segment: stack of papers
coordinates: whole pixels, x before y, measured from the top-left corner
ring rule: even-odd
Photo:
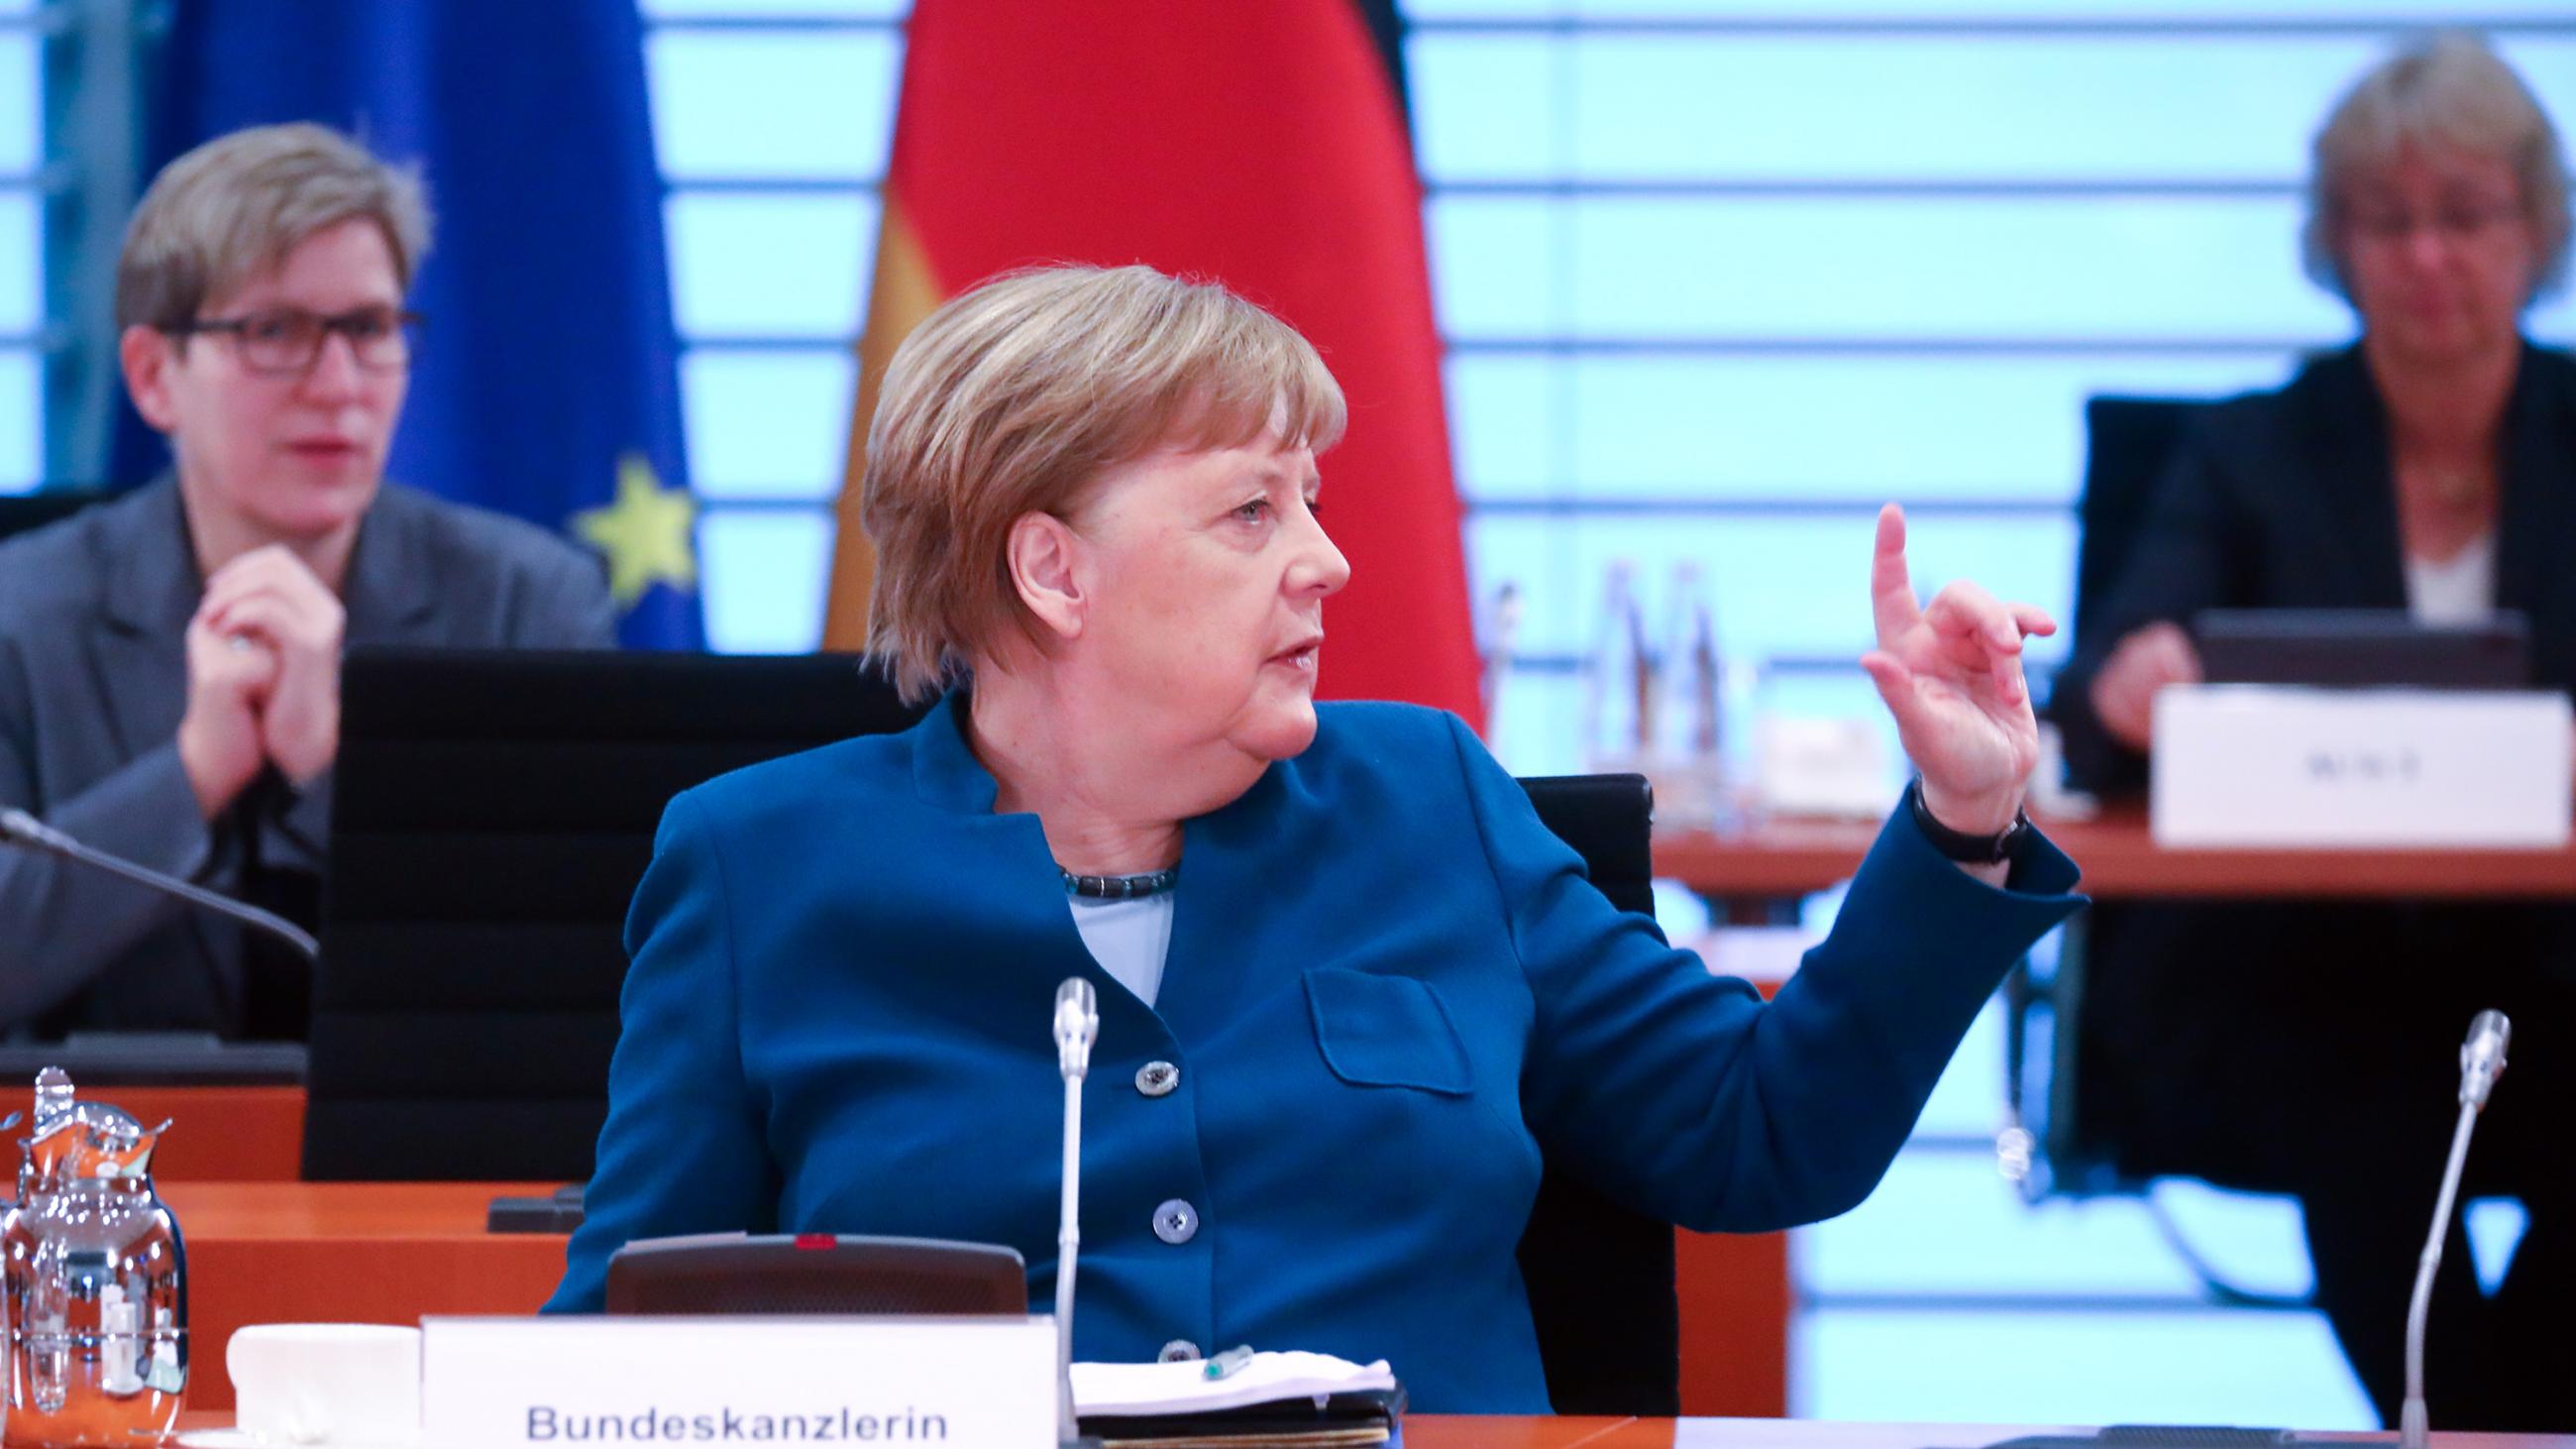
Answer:
[[[1263,1352],[1224,1378],[1210,1379],[1203,1361],[1141,1364],[1077,1363],[1071,1366],[1072,1391],[1082,1432],[1110,1445],[1135,1444],[1171,1449],[1254,1443],[1288,1445],[1366,1445],[1386,1443],[1403,1406],[1402,1390],[1385,1360],[1362,1366],[1330,1355],[1300,1352]]]

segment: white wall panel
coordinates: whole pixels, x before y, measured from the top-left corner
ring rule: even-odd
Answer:
[[[2031,1206],[1997,1173],[1992,1155],[1967,1149],[1908,1154],[1868,1202],[1802,1236],[1802,1284],[1817,1296],[1858,1294],[2045,1295],[2061,1292],[2187,1299],[2199,1296],[2199,1278],[2165,1249],[2144,1201],[2130,1198],[2080,1206],[2064,1199]],[[2248,1290],[2297,1296],[2310,1290],[2295,1199],[2228,1193],[2178,1183],[2158,1196],[2194,1241],[2212,1244],[2213,1262]],[[1989,1008],[1988,1019],[2000,1024],[2000,1008]]]
[[[33,173],[42,159],[42,118],[38,36],[29,30],[0,30],[0,175]]]
[[[709,511],[700,522],[698,541],[710,649],[731,653],[804,653],[819,648],[833,534],[832,518],[818,508],[811,511]]]
[[[1746,498],[1874,501],[1948,497],[2072,501],[2083,463],[2083,402],[2100,393],[2208,397],[2278,384],[2293,365],[2291,354],[2216,352],[2202,355],[1958,356],[1569,357],[1542,353],[1454,354],[1447,368],[1462,490],[1473,500]]]
[[[1461,340],[1561,335],[1576,340],[1862,342],[1974,341],[2084,346],[2115,338],[2175,344],[2329,342],[2350,332],[2350,312],[2301,273],[2296,248],[2300,206],[2291,198],[2102,196],[1980,198],[1591,196],[1561,201],[1436,195],[1429,206],[1442,325]],[[2570,315],[2563,296],[2536,309],[2535,325],[2563,334]]]
[[[684,337],[759,335],[833,340],[857,335],[872,274],[880,206],[873,195],[725,194],[682,192],[670,197],[665,209],[676,319]]]
[[[1505,180],[1722,181],[1801,185],[1988,182],[2014,185],[2205,182],[2294,186],[2305,178],[2310,138],[2331,104],[2384,49],[2380,35],[2344,33],[1902,34],[1576,34],[1432,31],[1412,40],[1422,165],[1435,183]],[[2546,104],[2576,114],[2576,41],[2534,36],[2507,47]]]
[[[1677,562],[1695,561],[1706,581],[1722,651],[1750,661],[1782,654],[1856,657],[1873,639],[1867,588],[1874,519],[1866,510],[1831,516],[1616,515],[1587,518],[1478,514],[1468,528],[1468,557],[1475,598],[1488,600],[1506,578],[1521,586],[1525,605],[1520,648],[1531,655],[1575,655],[1592,646],[1609,564],[1619,558],[1634,565],[1650,626],[1661,617],[1662,599]],[[1973,578],[2001,596],[2039,604],[2064,621],[2072,593],[2076,531],[2070,514],[2033,515],[1939,514],[1915,518],[1910,545],[1917,591],[1925,596],[1952,579]],[[2056,644],[2034,645],[2034,657],[2053,657]]]
[[[880,22],[898,20],[910,9],[909,0],[641,0],[641,9],[648,20],[681,20],[756,21],[784,17],[802,17],[824,20],[870,20]]]
[[[21,348],[0,349],[0,495],[31,491],[43,480],[42,369],[34,352]]]
[[[39,327],[43,314],[42,287],[43,279],[41,209],[34,191],[19,189],[0,189],[0,334],[31,334]]]
[[[661,168],[673,180],[724,178],[876,179],[886,166],[900,58],[900,36],[895,30],[782,30],[746,31],[662,30],[647,41],[648,74],[657,115],[656,142]]]
[[[1763,28],[1793,28],[1826,24],[1868,26],[1871,22],[1991,31],[2011,26],[2047,26],[2078,30],[2149,24],[2161,29],[2200,23],[2216,28],[2387,26],[2396,29],[2415,29],[2467,21],[2564,23],[2568,17],[2564,0],[2478,0],[2473,10],[2432,0],[2339,0],[2333,4],[2302,4],[2295,0],[1979,0],[1971,6],[1958,0],[1646,0],[1400,0],[1403,12],[1419,24],[1457,26],[1480,22],[1617,25],[1624,22],[1686,26],[1702,22]]]
[[[852,353],[840,348],[790,352],[750,352],[701,348],[684,355],[682,377],[692,485],[706,499],[803,497],[827,502],[838,493],[847,452],[848,416],[854,400],[856,365]]]
[[[2377,1428],[2375,1417],[2347,1372],[2322,1316],[2311,1313],[2245,1314],[2222,1310],[2122,1313],[2075,1310],[1980,1316],[1966,1323],[1954,1314],[1919,1311],[1836,1311],[1799,1314],[1792,1343],[1795,1384],[1789,1411],[1799,1417],[1939,1423],[2080,1424],[2125,1423],[2275,1425],[2354,1430]],[[1676,1436],[1676,1449],[1703,1449],[1725,1440]]]

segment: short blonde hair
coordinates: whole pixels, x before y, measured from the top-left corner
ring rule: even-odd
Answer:
[[[2522,211],[2535,239],[2538,256],[2531,297],[2553,291],[2565,278],[2570,230],[2568,181],[2559,139],[2550,120],[2519,75],[2475,35],[2452,30],[2420,39],[2366,73],[2341,100],[2315,138],[2302,250],[2306,270],[2320,285],[2349,300],[2339,241],[2347,200],[2343,190],[2355,169],[2387,162],[2408,145],[2432,144],[2501,160],[2514,172]]]
[[[307,237],[353,217],[373,220],[384,234],[400,284],[406,291],[430,244],[430,215],[417,172],[386,165],[349,138],[318,124],[292,123],[243,129],[202,144],[173,161],[155,177],[128,225],[117,269],[115,317],[119,330],[138,325],[171,331],[197,319],[201,309],[272,266]]]
[[[1338,441],[1346,422],[1344,396],[1310,343],[1284,322],[1215,283],[1177,279],[1146,267],[1053,266],[1008,274],[944,303],[904,339],[891,358],[867,437],[860,520],[877,553],[869,622],[869,652],[887,664],[906,699],[918,700],[956,683],[1014,629],[1041,650],[1050,642],[1012,583],[1005,550],[1012,525],[1029,512],[1070,515],[1102,473],[1160,449],[1240,446],[1270,433],[1320,452]]]

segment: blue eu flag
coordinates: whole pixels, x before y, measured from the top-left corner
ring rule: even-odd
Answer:
[[[422,167],[436,221],[431,255],[415,280],[411,304],[427,316],[388,475],[444,497],[504,511],[568,533],[606,556],[629,647],[703,647],[662,216],[663,187],[655,161],[639,19],[631,0],[176,0],[151,122],[155,166],[216,135],[254,124],[310,119],[345,130],[388,161]],[[137,478],[153,468],[129,428],[116,475]]]

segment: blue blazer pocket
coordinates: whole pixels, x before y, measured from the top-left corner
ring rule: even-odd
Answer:
[[[1313,968],[1304,977],[1317,1041],[1323,1058],[1336,1077],[1352,1085],[1406,1087],[1447,1095],[1469,1095],[1473,1090],[1472,1070],[1462,1042],[1444,1006],[1427,984],[1411,977],[1372,974],[1341,968]]]

